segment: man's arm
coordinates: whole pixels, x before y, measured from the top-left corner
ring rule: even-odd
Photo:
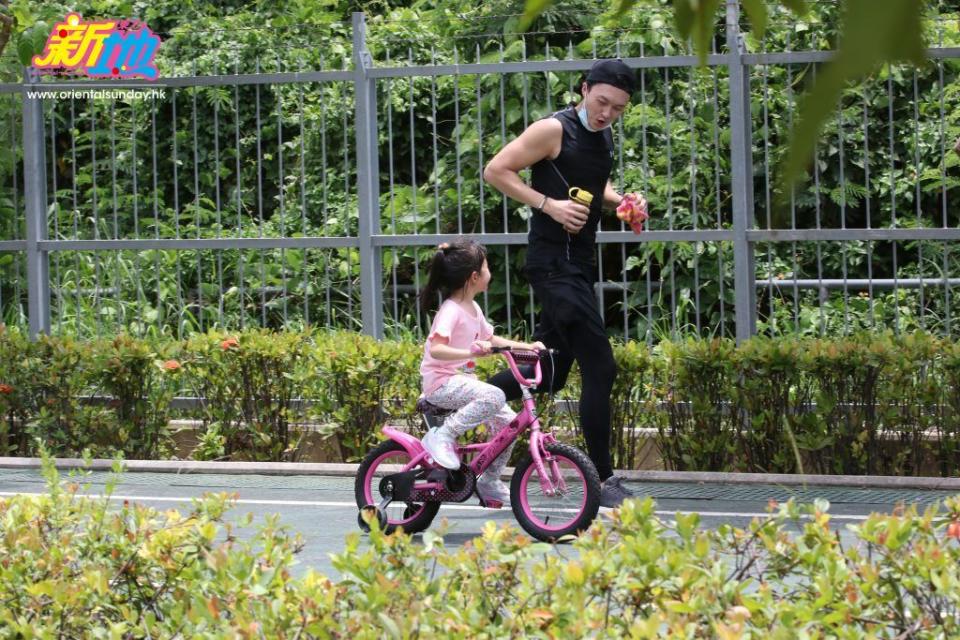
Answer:
[[[528,205],[532,208],[537,208],[544,196],[522,181],[519,175],[520,171],[535,164],[545,158],[553,158],[558,155],[562,138],[562,125],[557,119],[549,118],[533,123],[518,137],[509,143],[490,160],[484,171],[484,180],[508,197]]]
[[[615,209],[620,203],[623,197],[622,195],[615,191],[611,183],[608,180],[603,196],[604,206],[608,209]]]
[[[589,214],[588,208],[570,200],[544,199],[544,195],[525,183],[519,176],[520,171],[546,158],[554,159],[559,153],[563,135],[562,124],[552,117],[533,123],[518,137],[509,143],[489,161],[483,173],[484,180],[506,196],[535,208],[539,208],[553,219],[562,224],[568,232],[577,233],[585,224]]]

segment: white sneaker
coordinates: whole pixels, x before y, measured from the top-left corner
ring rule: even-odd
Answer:
[[[477,479],[476,488],[478,495],[485,500],[496,500],[506,505],[510,503],[510,494],[508,486],[494,474],[490,473],[484,473]]]
[[[456,450],[456,438],[442,426],[428,431],[421,441],[424,448],[437,464],[445,468],[454,470],[460,467],[460,460]]]

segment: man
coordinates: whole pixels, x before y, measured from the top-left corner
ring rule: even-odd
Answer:
[[[613,473],[610,452],[610,395],[616,374],[616,365],[592,286],[596,275],[596,234],[603,207],[614,208],[623,200],[608,181],[613,167],[614,149],[610,126],[621,116],[629,102],[636,80],[634,72],[620,60],[607,59],[595,62],[578,91],[583,99],[577,104],[530,125],[520,136],[506,145],[486,166],[483,179],[507,196],[531,206],[533,213],[530,227],[525,273],[542,308],[535,339],[560,352],[553,362],[544,361],[544,391],[552,379],[552,392],[563,388],[574,359],[579,365],[583,382],[579,407],[581,424],[589,454],[602,479],[601,506],[615,507],[632,494]],[[503,389],[508,400],[520,398],[520,388],[509,371],[495,376],[488,382]],[[575,187],[594,195],[589,207],[571,199],[569,190]],[[531,185],[525,184],[518,173],[528,167],[532,168]]]

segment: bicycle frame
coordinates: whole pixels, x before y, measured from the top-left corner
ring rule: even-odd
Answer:
[[[534,379],[526,379],[521,373],[510,351],[505,349],[498,352],[506,359],[515,378],[520,385],[523,396],[523,409],[509,425],[504,428],[492,439],[484,443],[457,446],[459,454],[475,454],[468,466],[477,477],[527,429],[531,430],[529,449],[540,479],[541,487],[546,495],[553,495],[558,492],[567,490],[556,460],[543,447],[555,441],[553,433],[542,433],[531,390],[540,384],[542,376],[539,360],[534,364]],[[388,438],[402,445],[411,459],[400,471],[409,471],[424,463],[428,455],[419,439],[394,427],[386,426],[381,430]],[[418,490],[439,489],[438,483],[416,483],[413,489]],[[547,464],[551,467],[552,474],[546,474]]]

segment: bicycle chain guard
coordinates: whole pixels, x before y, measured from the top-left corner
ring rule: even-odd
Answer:
[[[418,470],[413,470],[389,475],[382,478],[379,484],[379,492],[382,497],[398,501],[408,501],[416,479],[420,471]]]
[[[463,466],[459,470],[433,469],[427,476],[427,482],[437,486],[429,488],[414,489],[410,496],[409,502],[464,502],[473,494],[476,483],[476,477],[472,470]]]

